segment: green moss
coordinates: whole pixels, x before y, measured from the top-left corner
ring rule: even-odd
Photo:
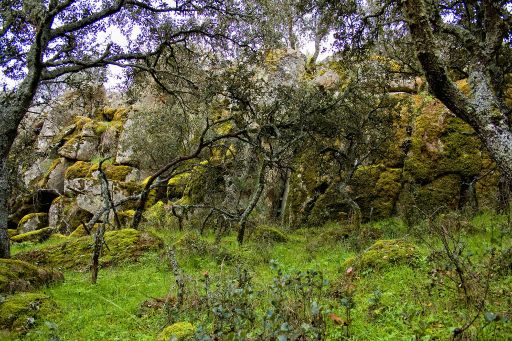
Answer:
[[[260,225],[256,229],[252,236],[252,239],[257,241],[274,242],[283,243],[288,241],[290,239],[286,235],[280,228],[272,226]]]
[[[99,163],[94,162],[92,159],[91,162],[78,161],[76,162],[66,170],[65,177],[67,179],[83,178],[88,177],[92,177],[93,173],[99,170]],[[122,165],[113,165],[108,163],[104,163],[102,168],[106,175],[109,180],[124,181],[129,174],[133,171],[133,167]]]
[[[0,304],[0,327],[14,330],[14,331],[23,333],[27,331],[32,327],[50,318],[47,317],[54,315],[58,312],[58,306],[47,296],[40,293],[22,293],[7,297],[5,301]]]
[[[402,169],[388,168],[380,174],[379,178],[375,186],[375,198],[372,202],[371,205],[373,209],[373,218],[384,218],[389,217],[393,214],[395,203],[399,196],[402,187],[401,183]]]
[[[74,119],[74,123],[76,126],[77,130],[81,130],[80,131],[88,124],[92,124],[93,122],[93,120],[91,118],[83,116],[76,116]]]
[[[99,136],[103,134],[110,126],[111,125],[107,122],[95,122],[94,126],[93,127],[95,134]]]
[[[29,291],[34,290],[46,285],[63,281],[64,279],[62,273],[57,271],[38,267],[23,261],[11,259],[0,259],[0,293],[11,293],[23,291]]]
[[[462,120],[453,116],[439,101],[431,101],[427,98],[418,95],[418,116],[415,120],[411,140],[410,151],[404,165],[404,169],[414,181],[429,182],[443,174],[450,173],[457,173],[464,177],[476,176],[482,168],[482,145],[473,129]]]
[[[87,232],[83,224],[80,224],[69,236],[69,238],[78,238],[87,236],[92,235],[99,229],[100,225],[101,224],[94,224],[94,225],[91,230],[90,233]]]
[[[174,340],[178,341],[182,340],[191,339],[195,332],[195,327],[191,323],[187,322],[178,322],[164,328],[157,338],[158,341],[165,341]]]
[[[65,178],[68,179],[72,179],[89,177],[91,176],[90,171],[92,165],[90,163],[82,161],[77,161],[66,170],[65,174]]]
[[[15,257],[18,259],[35,262],[39,264],[54,266],[60,268],[85,270],[90,266],[90,262],[94,245],[94,241],[91,235],[74,239],[71,238],[67,241],[38,250],[19,253]],[[105,233],[105,241],[108,247],[103,249],[102,255],[100,259],[100,265],[107,266],[129,260],[137,260],[145,251],[159,249],[162,245],[162,241],[158,238],[148,233],[139,231],[132,229],[124,229],[115,231],[109,231]]]
[[[40,229],[33,231],[32,231],[25,233],[19,234],[15,236],[11,237],[11,241],[17,243],[15,242],[37,241],[42,241],[49,238],[52,233],[53,233],[54,229],[51,227],[48,227]]]
[[[419,252],[416,246],[403,240],[378,240],[360,255],[356,257],[352,257],[348,259],[343,263],[343,267],[347,268],[352,267],[360,271],[364,271],[369,269],[378,270],[386,267],[392,264],[414,264],[417,260],[419,256]]]
[[[118,217],[120,221],[122,227],[129,227],[135,215],[135,210],[123,210],[125,211],[121,211],[117,212]]]
[[[458,209],[460,191],[461,177],[455,174],[451,174],[434,180],[430,183],[423,186],[419,186],[414,189],[413,188],[415,204],[422,209],[428,212],[442,208],[443,210],[454,209]]]
[[[192,172],[184,172],[173,177],[168,181],[167,192],[167,198],[179,198],[185,195],[186,189],[189,182],[192,177]]]
[[[102,168],[105,174],[109,180],[122,181],[124,181],[129,174],[133,171],[133,168],[129,166],[123,165],[122,165],[103,164]],[[93,172],[98,171],[99,167],[99,164],[93,164],[90,168],[89,172]]]
[[[117,108],[105,107],[101,109],[100,109],[95,112],[95,118],[100,121],[114,122],[123,120],[126,118],[128,111],[126,108]]]
[[[108,107],[103,108],[103,109],[96,111],[95,115],[97,119],[101,120],[112,121],[117,111],[117,109]]]
[[[12,237],[17,235],[18,233],[17,229],[8,229],[7,231],[9,238],[13,238]]]

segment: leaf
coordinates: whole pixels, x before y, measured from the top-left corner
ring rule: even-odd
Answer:
[[[332,320],[335,325],[342,326],[347,326],[348,324],[348,322],[334,313],[330,313],[329,315],[328,313],[328,318]]]
[[[315,301],[313,302],[312,303],[311,308],[311,312],[313,316],[315,316],[319,315],[320,311],[320,309],[317,302]]]
[[[287,341],[287,337],[284,335],[279,335],[278,337],[278,341]]]
[[[487,322],[492,322],[496,320],[497,316],[495,313],[489,312],[485,312],[484,317]]]

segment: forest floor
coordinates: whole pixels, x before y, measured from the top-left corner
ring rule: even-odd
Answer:
[[[0,340],[167,340],[174,334],[178,339],[219,340],[344,340],[424,340],[439,339],[512,340],[512,231],[510,218],[485,213],[467,219],[457,214],[447,214],[433,222],[421,221],[410,229],[397,218],[362,225],[359,229],[331,223],[321,227],[290,230],[261,226],[253,230],[242,247],[237,246],[235,235],[227,235],[217,242],[213,234],[200,236],[194,231],[184,231],[147,227],[148,231],[160,237],[166,246],[158,251],[147,252],[138,260],[100,269],[97,285],[90,284],[90,272],[64,270],[65,281],[38,291],[56,302],[56,308],[46,315],[31,321],[31,328],[0,332]],[[20,243],[13,246],[14,254],[59,243],[52,239],[42,243]],[[172,268],[167,247],[172,245],[178,267]],[[183,284],[183,291],[178,288],[175,273]]]

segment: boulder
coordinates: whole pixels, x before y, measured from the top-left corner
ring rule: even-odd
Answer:
[[[313,81],[316,85],[324,88],[325,89],[332,89],[338,86],[340,82],[340,78],[339,74],[335,71],[330,69],[325,69],[313,79]]]
[[[64,192],[64,175],[66,170],[69,165],[65,158],[60,158],[54,160],[52,164],[48,170],[42,183],[40,187],[48,189],[52,189],[61,194]]]
[[[76,198],[76,205],[81,209],[94,215],[104,207],[103,197],[101,191],[101,183],[99,178],[98,164],[93,164],[86,162],[78,161],[66,170],[64,184],[64,191],[65,195]],[[138,179],[141,173],[136,169],[129,166],[121,165],[104,165],[103,169],[109,181],[111,194],[114,202],[121,200],[138,192],[142,189],[142,185],[137,182],[127,181],[125,180]],[[118,209],[127,209],[131,205],[128,204]]]
[[[133,119],[129,117],[125,122],[121,133],[119,137],[119,141],[117,147],[117,151],[115,159],[115,163],[137,166],[139,161],[135,158],[135,154],[131,140],[133,135],[133,131],[137,128]]]
[[[259,242],[278,243],[283,243],[288,241],[289,239],[283,231],[279,227],[261,225],[257,227],[253,234],[252,233],[251,239]]]
[[[80,160],[85,161],[89,160],[97,154],[97,148],[99,143],[99,139],[95,136],[93,137],[76,137],[69,140],[58,150],[59,155],[73,160]]]
[[[64,196],[60,196],[51,203],[48,215],[48,225],[61,233],[69,234],[79,226],[83,222],[88,222],[92,217],[91,213],[82,209],[78,206],[76,198],[71,198]]]
[[[18,224],[18,233],[22,234],[28,232],[37,230],[48,226],[48,213],[30,213],[21,219]]]
[[[78,178],[74,179],[66,180],[65,187],[65,194],[70,195],[76,194],[76,203],[79,208],[88,212],[94,215],[95,214],[104,207],[103,197],[101,191],[101,184],[98,179],[90,178]],[[116,202],[126,198],[131,195],[136,191],[136,184],[119,182],[120,181],[110,181],[111,186],[110,191],[113,201]]]

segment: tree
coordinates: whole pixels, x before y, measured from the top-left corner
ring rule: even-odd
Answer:
[[[438,1],[428,5],[426,1],[409,1],[403,1],[403,12],[414,44],[418,59],[421,64],[430,87],[430,91],[456,115],[472,126],[481,138],[495,161],[509,178],[512,178],[512,127],[510,119],[510,112],[503,101],[504,81],[506,73],[510,71],[510,43],[512,24],[510,17],[510,10],[505,6],[511,2],[486,0],[480,1],[465,1],[453,5],[451,1]],[[468,55],[469,59],[466,68],[471,89],[471,96],[466,95],[458,88],[449,76],[445,62],[441,56],[438,39],[443,35],[449,35]],[[447,16],[454,15],[453,23]]]
[[[388,32],[393,32],[394,36],[401,38],[387,43],[407,42],[411,44],[429,85],[430,91],[457,116],[465,121],[476,131],[494,160],[508,178],[512,178],[512,145],[511,106],[505,102],[505,92],[512,67],[511,31],[512,25],[511,2],[487,0],[470,1],[428,0],[415,1],[411,0],[394,1],[384,0],[369,3],[365,1],[346,1],[332,5],[338,9],[338,14],[350,19],[339,23],[337,37],[341,47],[345,49],[353,48],[362,49],[383,44]],[[467,77],[471,91],[467,95],[456,86],[455,81]],[[352,7],[350,11],[345,11],[349,2]]]
[[[313,65],[316,61],[321,51],[321,45],[330,32],[330,26],[331,22],[327,13],[325,1],[303,0],[258,0],[265,12],[265,21],[263,24],[267,31],[274,35],[274,39],[279,41],[282,35],[281,47],[285,46],[293,50],[297,50],[309,41],[313,42],[314,46],[313,54],[310,61]]]
[[[38,1],[5,0],[0,3],[0,67],[5,76],[17,82],[14,90],[7,90],[3,79],[4,92],[0,98],[0,257],[9,257],[10,253],[7,232],[7,204],[8,186],[6,161],[18,127],[34,99],[41,84],[84,70],[111,65],[141,68],[157,76],[152,64],[135,63],[139,61],[157,60],[165,52],[180,44],[185,46],[190,39],[202,40],[204,45],[215,38],[222,38],[235,52],[237,33],[251,34],[252,30],[246,28],[237,30],[233,22],[242,23],[241,18],[249,23],[250,17],[241,14],[241,3],[210,0],[187,0],[174,2],[141,0],[107,0],[99,2],[80,0],[60,0]],[[127,38],[127,48],[112,43],[103,44],[97,36],[116,26]]]

